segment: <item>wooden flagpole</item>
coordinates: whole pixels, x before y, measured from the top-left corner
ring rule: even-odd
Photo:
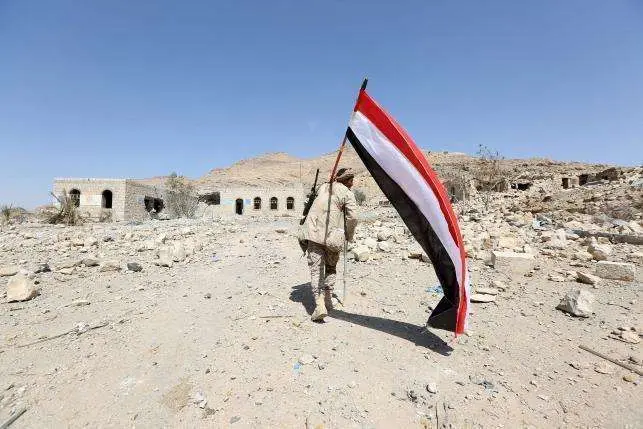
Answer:
[[[338,153],[329,179],[329,183],[333,184],[332,183],[335,178],[335,176],[340,159],[343,153],[344,148],[347,140],[347,134],[345,133],[344,137],[340,145]],[[365,78],[362,84],[356,101],[355,106],[353,111],[356,111],[359,101],[359,97],[363,91],[365,91],[368,82],[368,78]]]

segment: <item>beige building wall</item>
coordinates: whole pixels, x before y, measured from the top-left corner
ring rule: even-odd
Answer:
[[[233,216],[238,215],[237,210],[241,208],[241,215],[245,216],[258,215],[268,215],[272,214],[279,215],[283,214],[300,215],[303,209],[305,201],[305,193],[302,186],[298,185],[290,187],[274,187],[268,188],[244,187],[217,189],[202,193],[201,196],[207,195],[212,196],[215,192],[219,192],[219,204],[208,203],[206,208],[202,202],[198,216]],[[255,202],[256,197],[260,199],[260,206],[256,209]],[[276,209],[271,204],[272,198],[276,198]],[[292,208],[288,208],[288,198],[292,199]]]
[[[164,188],[160,188],[141,184],[131,180],[126,180],[125,197],[125,219],[130,220],[142,220],[149,219],[150,215],[146,208],[145,201],[146,198],[159,199],[163,200],[164,210],[167,210],[167,201],[165,196],[166,194]]]
[[[111,214],[112,220],[125,220],[125,203],[126,183],[126,179],[95,179],[91,178],[81,179],[65,179],[54,179],[53,193],[60,198],[65,192],[68,196],[74,189],[80,191],[80,198],[79,211],[83,216],[97,219],[104,214]],[[112,196],[112,205],[111,209],[104,206],[103,192],[111,190]],[[54,198],[54,204],[59,203]]]

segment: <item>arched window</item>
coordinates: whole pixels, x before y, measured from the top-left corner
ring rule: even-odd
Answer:
[[[255,197],[253,201],[253,208],[256,210],[260,210],[261,208],[261,198],[259,197]]]
[[[73,189],[69,192],[69,196],[75,206],[78,207],[80,206],[80,198],[81,192],[77,189]]]
[[[294,208],[294,198],[292,197],[288,197],[287,200],[287,210],[293,210]]]
[[[112,207],[112,198],[113,196],[112,191],[108,190],[104,190],[102,193],[102,205],[101,203],[102,208],[111,209]]]
[[[278,208],[278,201],[277,197],[271,197],[270,202],[270,209],[273,210],[277,210]]]

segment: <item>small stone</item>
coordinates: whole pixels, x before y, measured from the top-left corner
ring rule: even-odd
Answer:
[[[390,252],[391,250],[391,245],[389,242],[385,241],[379,241],[377,245],[378,250],[382,251],[383,252]]]
[[[139,263],[135,262],[128,262],[127,265],[128,270],[135,272],[139,272],[143,270],[143,268]]]
[[[638,376],[632,373],[629,373],[623,376],[623,380],[629,382],[634,383],[638,380]]]
[[[493,280],[491,283],[492,286],[498,290],[502,291],[506,291],[508,289],[508,285],[505,283],[501,281],[497,280]]]
[[[41,263],[43,264],[38,264],[37,268],[35,269],[34,273],[39,274],[37,273],[42,273],[51,272],[51,270],[50,266],[46,263]]]
[[[86,266],[87,267],[95,267],[100,265],[98,259],[92,258],[85,258],[81,260],[81,264]]]
[[[241,417],[239,416],[235,416],[230,419],[230,423],[233,424],[241,420]]]
[[[622,331],[620,335],[621,338],[624,342],[632,344],[638,344],[641,340],[640,341],[640,337],[636,332],[628,331]]]
[[[107,260],[102,262],[99,269],[100,272],[120,271],[123,269],[122,268],[119,262],[114,260]]]
[[[491,288],[480,287],[475,289],[477,294],[496,295],[498,294],[498,290]]]
[[[595,285],[595,286],[599,284],[601,280],[600,278],[591,274],[578,271],[577,273],[576,271],[576,277],[577,281],[584,284]]]
[[[608,375],[613,373],[613,371],[611,367],[607,366],[607,364],[603,363],[599,364],[594,367],[595,372],[602,374],[608,374]]]
[[[584,290],[576,290],[567,293],[556,308],[572,315],[580,317],[587,317],[591,316],[593,309],[594,297],[591,292]]]
[[[0,266],[0,277],[7,277],[16,275],[19,272],[20,268],[16,265],[8,265],[4,266]]]
[[[212,296],[211,293],[210,294],[209,292],[205,294],[204,297],[206,299],[211,299]]]
[[[426,389],[429,393],[434,394],[435,394],[438,392],[437,388],[437,384],[433,382],[426,384]]]
[[[474,293],[470,295],[470,301],[474,303],[486,303],[493,302],[497,299],[495,295],[491,295]]]
[[[7,284],[7,302],[26,301],[32,299],[39,294],[32,281],[21,275],[18,275],[10,278]]]
[[[352,253],[355,255],[355,259],[358,261],[363,262],[367,261],[370,257],[370,251],[367,246],[359,245],[352,249]]]
[[[274,231],[281,234],[283,234],[287,232],[287,229],[283,228],[278,228]]]
[[[83,306],[90,305],[90,301],[83,299],[78,299],[80,300],[76,300],[71,303],[71,306]]]
[[[300,357],[298,361],[300,364],[305,365],[311,364],[315,359],[312,355],[308,354],[305,354]]]

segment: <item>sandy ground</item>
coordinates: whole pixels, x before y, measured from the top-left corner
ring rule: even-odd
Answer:
[[[569,270],[568,262],[539,256],[540,270],[532,277],[506,277],[477,261],[472,262],[474,284],[502,278],[510,286],[491,304],[472,304],[470,334],[456,338],[450,333],[425,329],[429,305],[437,305],[440,295],[428,291],[438,282],[430,264],[402,258],[395,251],[376,261],[348,264],[346,304],[319,325],[308,320],[313,305],[306,262],[291,233],[295,228],[294,220],[245,222],[241,229],[204,238],[204,248],[189,260],[169,268],[158,267],[136,254],[121,261],[140,260],[143,272],[99,272],[97,268],[82,268],[68,277],[52,272],[37,275],[42,294],[30,301],[0,305],[0,423],[24,405],[28,410],[11,427],[28,428],[287,427],[297,428],[486,427],[574,427],[643,428],[643,410],[638,376],[632,382],[622,379],[631,372],[577,348],[581,343],[619,359],[641,359],[640,346],[615,340],[608,335],[619,326],[639,326],[641,311],[641,269],[635,282],[607,281],[591,292],[597,297],[592,318],[573,318],[555,309],[564,292],[583,286],[572,281],[550,282],[546,277],[556,270]],[[0,265],[22,262],[21,266],[57,259],[56,252],[47,247],[38,249],[38,236],[61,228],[36,228],[36,237],[0,253]],[[39,339],[67,332],[81,322],[98,328],[27,345]],[[201,222],[194,222],[196,237],[208,228]],[[134,226],[118,225],[112,228],[118,235]],[[70,305],[79,299],[89,300],[90,305]],[[275,232],[277,226],[288,229],[286,234]]]

